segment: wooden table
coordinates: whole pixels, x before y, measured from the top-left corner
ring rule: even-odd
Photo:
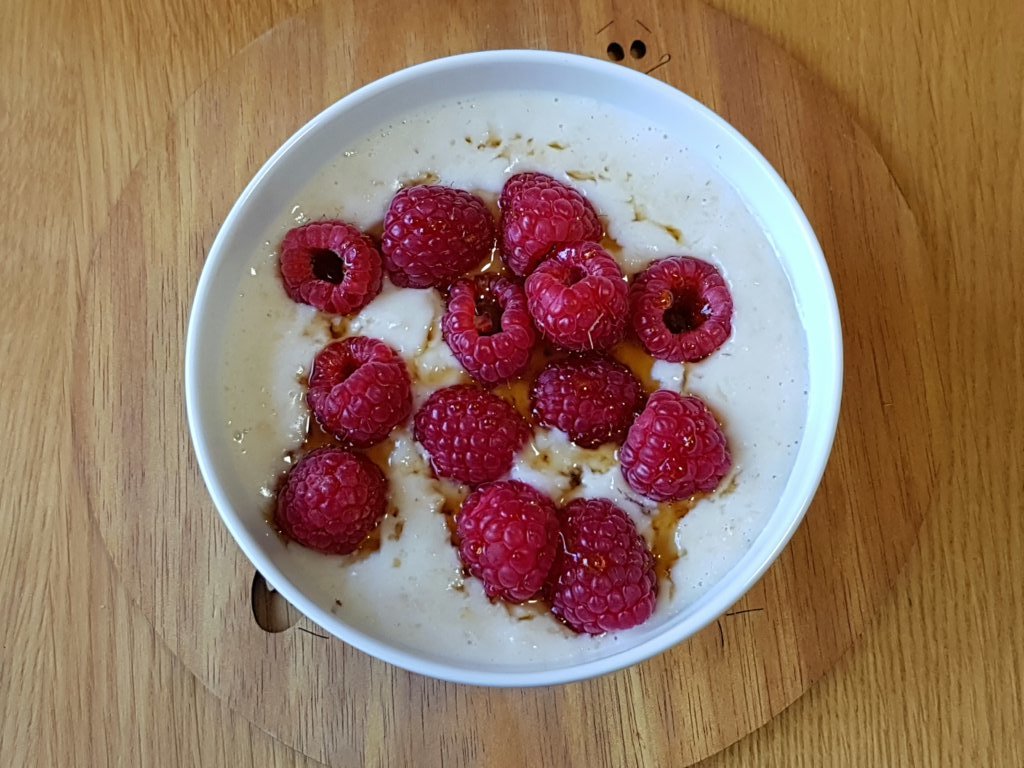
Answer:
[[[952,457],[956,472],[940,477],[914,553],[867,634],[833,672],[781,716],[706,764],[927,764],[1024,765],[1024,742],[1024,475],[1019,458],[1024,441],[1024,331],[1021,326],[1024,248],[1024,11],[1017,0],[998,0],[986,8],[914,1],[910,3],[718,0],[714,4],[762,29],[831,84],[878,144],[934,252],[931,286],[949,310],[920,331],[919,343],[937,345],[946,362],[935,375],[946,398],[946,419],[919,427],[933,434],[933,457]],[[73,359],[93,244],[133,166],[182,100],[244,45],[310,3],[263,0],[232,6],[225,2],[93,0],[78,6],[8,0],[0,10],[0,129],[0,185],[5,206],[0,337],[4,486],[0,504],[8,531],[0,540],[0,596],[7,611],[0,649],[0,765],[314,764],[248,723],[204,689],[164,646],[122,588],[92,521],[81,482],[92,457],[75,454],[70,433]]]

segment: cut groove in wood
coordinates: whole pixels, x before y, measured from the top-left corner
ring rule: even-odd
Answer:
[[[302,618],[301,613],[296,609],[278,592],[270,587],[260,572],[255,572],[252,579],[251,596],[252,615],[258,626],[266,632],[277,633],[291,628]]]

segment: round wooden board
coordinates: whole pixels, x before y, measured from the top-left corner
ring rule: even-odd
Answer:
[[[72,436],[81,454],[100,457],[95,466],[81,468],[92,514],[125,583],[170,649],[214,692],[255,723],[307,755],[332,764],[457,765],[541,764],[566,766],[691,764],[753,731],[794,701],[848,649],[887,592],[915,539],[934,478],[901,469],[933,466],[923,425],[938,422],[918,388],[926,352],[909,342],[930,316],[927,263],[915,219],[874,146],[825,88],[767,38],[699,2],[586,2],[456,3],[443,6],[423,0],[377,0],[372,15],[352,1],[312,8],[270,31],[241,52],[188,100],[133,173],[98,244],[83,306],[85,335],[77,344]],[[222,526],[203,486],[188,439],[182,393],[184,338],[194,289],[210,243],[235,198],[270,153],[309,117],[354,88],[407,64],[477,49],[532,47],[572,51],[604,58],[611,42],[625,48],[624,62],[677,86],[723,115],[760,149],[789,183],[815,227],[829,261],[844,318],[846,373],[843,413],[831,463],[810,514],[781,558],[744,600],[703,633],[654,660],[603,679],[551,689],[491,690],[441,683],[392,668],[329,638],[303,619],[292,630],[269,634],[256,624],[250,600],[254,571]],[[646,43],[647,56],[633,59],[628,50],[636,38]]]

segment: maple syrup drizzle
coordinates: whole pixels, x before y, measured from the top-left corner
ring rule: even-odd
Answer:
[[[461,541],[458,532],[457,517],[462,505],[469,493],[467,488],[442,480],[439,484],[444,499],[441,508],[452,546],[458,549]],[[464,575],[468,576],[468,570]]]
[[[536,597],[521,603],[509,603],[499,598],[492,598],[490,602],[502,605],[509,617],[518,622],[531,621],[546,616],[552,615],[550,603],[541,597]]]
[[[676,543],[676,530],[680,521],[696,506],[701,497],[695,496],[681,501],[660,504],[652,516],[652,524],[653,540],[651,549],[655,559],[655,570],[659,583],[663,584],[667,581],[671,584],[671,569],[681,556]]]
[[[498,277],[505,277],[515,279],[515,275],[510,271],[501,256],[499,247],[496,245],[491,248],[490,256],[476,268],[468,272],[466,276],[471,277],[479,275],[488,275]]]
[[[523,417],[532,422],[532,407],[530,395],[530,390],[539,373],[549,364],[560,357],[560,354],[547,344],[542,342],[535,346],[526,370],[517,378],[493,388],[494,393],[512,403]]]
[[[630,340],[626,340],[613,347],[610,353],[612,357],[627,367],[639,380],[646,393],[651,394],[660,388],[659,382],[655,380],[652,373],[655,360],[637,342]]]
[[[432,185],[437,184],[440,180],[440,176],[436,173],[432,171],[426,171],[416,177],[401,181],[399,186],[402,188],[427,185]]]
[[[618,261],[618,257],[620,257],[624,249],[620,243],[606,232],[600,243],[601,247],[611,255]]]
[[[364,232],[377,242],[379,243],[384,233],[384,223],[382,219],[376,222],[375,222],[365,229]]]
[[[348,564],[361,562],[379,551],[381,547],[381,533],[380,524],[371,530],[367,535],[360,543],[356,550],[348,555]]]

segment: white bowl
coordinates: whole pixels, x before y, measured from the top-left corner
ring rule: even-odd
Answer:
[[[485,685],[524,686],[563,683],[610,672],[644,660],[688,638],[721,615],[757,582],[791,538],[810,504],[829,457],[839,412],[842,372],[841,331],[835,295],[822,251],[802,210],[784,182],[752,145],[715,113],[670,86],[622,66],[574,55],[533,51],[495,51],[456,56],[414,66],[367,85],[324,110],[287,141],[258,172],[233,207],[212,246],[200,280],[189,324],[186,353],[186,401],[191,434],[202,474],[225,525],[256,568],[297,609],[338,638],[374,656],[411,671],[451,681]],[[806,423],[791,476],[764,529],[738,563],[702,597],[632,646],[606,657],[578,663],[513,670],[428,657],[365,634],[306,596],[302,583],[267,546],[266,522],[240,502],[216,400],[226,322],[249,255],[261,246],[267,220],[272,222],[345,141],[362,135],[409,110],[448,98],[511,87],[525,90],[540,89],[596,99],[656,123],[686,128],[690,150],[705,158],[738,193],[765,228],[791,284],[806,336],[809,382]]]

